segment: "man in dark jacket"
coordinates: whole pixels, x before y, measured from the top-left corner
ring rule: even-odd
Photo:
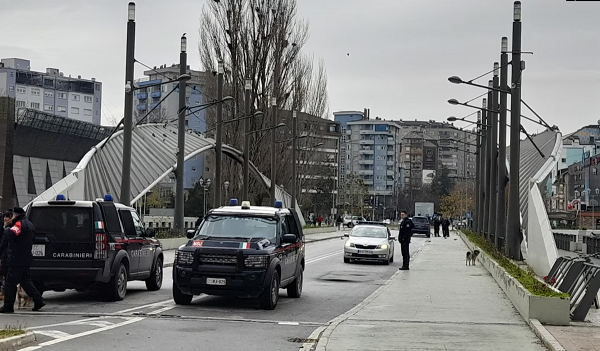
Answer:
[[[440,237],[440,226],[441,224],[439,215],[438,217],[437,215],[433,221],[434,229],[434,237]]]
[[[6,245],[3,245],[4,239],[5,238],[4,233],[4,229],[7,228],[12,220],[12,215],[13,217],[12,211],[8,211],[3,214],[3,220],[2,227],[0,230],[0,286],[1,284],[0,293],[0,300],[4,300],[5,290],[4,292],[5,286],[5,279],[8,271]]]
[[[0,308],[0,313],[13,313],[17,290],[17,286],[20,284],[24,291],[33,299],[34,303],[33,311],[39,311],[45,304],[41,295],[34,285],[30,278],[30,267],[33,260],[32,252],[32,248],[34,236],[34,226],[25,216],[25,211],[21,208],[13,208],[14,215],[9,227],[4,230],[4,244],[1,246],[6,247],[8,268],[5,291],[4,306]]]
[[[450,220],[446,218],[443,218],[441,222],[442,229],[443,233],[443,236],[445,239],[449,237],[449,228],[451,224]]]
[[[398,240],[401,246],[401,251],[403,259],[403,264],[400,270],[409,270],[410,253],[409,248],[410,241],[412,234],[412,230],[414,227],[414,225],[410,218],[408,218],[406,211],[401,211],[401,220],[399,226],[399,233]]]

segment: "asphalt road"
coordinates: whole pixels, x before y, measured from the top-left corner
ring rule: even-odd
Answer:
[[[37,343],[21,350],[93,350],[98,349],[189,350],[192,344],[194,349],[215,350],[298,350],[313,331],[361,302],[388,279],[401,265],[400,247],[396,241],[395,262],[390,265],[367,263],[343,263],[342,251],[345,240],[337,239],[307,243],[305,279],[302,297],[298,299],[288,299],[285,290],[281,290],[279,304],[273,312],[259,309],[257,302],[252,300],[198,295],[190,306],[176,306],[172,299],[172,289],[171,268],[165,268],[163,288],[156,292],[148,292],[143,282],[130,282],[126,299],[120,302],[105,302],[98,294],[69,291],[61,293],[48,292],[44,294],[47,304],[43,311],[36,313],[22,310],[13,315],[2,317],[4,325],[19,325],[36,332],[38,339]],[[413,237],[412,253],[425,243],[425,237]]]

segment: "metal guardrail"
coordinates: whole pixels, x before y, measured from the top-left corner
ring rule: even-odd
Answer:
[[[577,235],[573,234],[554,233],[554,237],[556,245],[558,249],[563,250],[570,251],[570,242],[576,242],[577,240]]]
[[[587,247],[587,251],[585,251],[589,254],[600,254],[600,236],[584,236],[583,238],[583,242]]]
[[[544,279],[546,283],[556,288],[560,291],[570,294],[570,305],[571,319],[578,321],[583,321],[593,303],[598,310],[599,306],[597,295],[600,289],[600,266],[592,264],[590,258],[585,256],[576,258],[566,257],[561,257],[557,259],[549,273]]]

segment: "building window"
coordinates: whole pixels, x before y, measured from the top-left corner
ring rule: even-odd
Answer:
[[[97,83],[95,85],[96,90],[99,91],[100,91],[100,85],[101,84]]]
[[[97,96],[95,100],[97,101],[95,102],[99,102],[99,98]]]
[[[36,103],[32,102],[31,101],[30,106],[33,109],[35,109],[39,110],[40,108],[40,103]]]
[[[79,108],[75,107],[71,107],[71,113],[74,114],[79,114]]]
[[[26,102],[25,101],[17,100],[16,102],[16,106],[19,107],[24,107],[26,106]]]
[[[93,102],[93,98],[90,96],[84,96],[84,102],[88,103],[92,103]]]
[[[567,159],[566,158],[562,158],[561,161],[562,163],[566,163],[567,161]]]
[[[9,85],[9,89],[8,87],[9,92],[12,92],[14,90],[14,86],[13,85]]]
[[[84,109],[84,115],[89,116],[93,115],[92,114],[92,110],[90,109]]]
[[[50,104],[44,104],[44,110],[47,111],[52,111],[54,110],[54,106]]]
[[[197,170],[197,168],[195,167],[191,167],[192,172],[196,172]]]
[[[45,97],[53,98],[54,96],[54,92],[52,91],[45,91],[44,94]]]
[[[36,88],[32,88],[31,90],[31,94],[34,96],[40,96],[41,92],[40,89]]]
[[[58,95],[57,97],[60,99],[65,99],[66,101],[67,97],[67,93],[57,93]]]
[[[65,112],[67,111],[67,107],[65,106],[57,106],[57,111],[60,112]]]
[[[75,101],[80,101],[80,95],[74,94],[72,96],[72,100]]]

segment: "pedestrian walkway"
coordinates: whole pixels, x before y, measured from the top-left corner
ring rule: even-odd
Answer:
[[[432,237],[413,258],[409,271],[399,271],[387,283],[354,309],[339,317],[322,333],[317,349],[322,351],[361,350],[454,350],[542,351],[546,349],[525,322],[488,272],[481,265],[465,266],[466,246],[453,231],[449,239]]]

